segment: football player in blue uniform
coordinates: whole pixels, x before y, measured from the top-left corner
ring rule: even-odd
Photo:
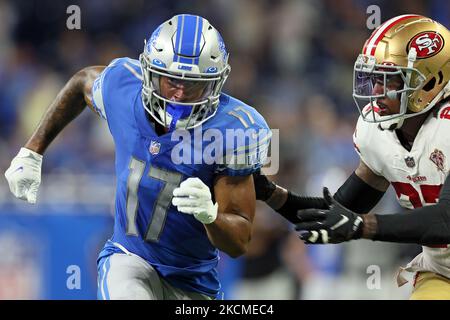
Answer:
[[[218,249],[235,258],[245,253],[251,237],[251,228],[255,210],[255,195],[252,174],[261,167],[265,159],[271,134],[263,117],[253,108],[221,91],[230,71],[227,52],[219,32],[204,18],[186,14],[176,16],[160,25],[149,38],[139,59],[119,58],[107,65],[88,67],[75,74],[57,96],[30,139],[13,160],[5,175],[14,196],[35,204],[40,182],[42,155],[52,141],[66,125],[78,116],[87,105],[107,121],[116,149],[115,165],[117,182],[114,233],[100,253],[98,261],[98,299],[213,299],[218,297],[220,289],[216,268],[218,261]],[[243,139],[229,132],[248,132],[252,132]]]

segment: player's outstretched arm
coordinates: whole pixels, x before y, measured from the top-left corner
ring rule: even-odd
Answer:
[[[358,167],[338,190],[333,197],[337,202],[357,213],[363,214],[369,212],[380,200],[389,186],[389,182],[383,177],[376,175],[362,160]],[[307,209],[329,209],[331,203],[324,198],[303,196],[298,195],[293,192],[275,184],[260,172],[253,173],[255,184],[256,199],[264,201],[277,212],[291,222],[295,224],[301,222],[297,216],[297,211]]]
[[[42,155],[50,144],[63,128],[81,113],[87,104],[93,110],[92,95],[91,89],[94,81],[105,67],[97,66],[99,67],[88,67],[78,72],[73,76],[59,93],[42,118],[38,126],[24,147],[22,147],[17,155],[12,161],[10,166],[5,173],[11,192],[18,198],[33,204],[37,199],[37,193],[41,180],[41,175]]]
[[[73,76],[59,93],[47,110],[31,137],[24,146],[26,148],[42,155],[53,140],[60,133],[64,127],[79,115],[87,105],[93,110],[92,94],[91,90],[94,81],[103,70],[105,66],[93,66],[82,69]]]
[[[385,215],[371,214],[363,218],[364,224],[363,237],[374,240],[403,243],[414,243],[424,245],[438,245],[450,243],[450,176],[447,177],[439,195],[439,200],[436,204],[410,210],[406,214],[405,212]]]
[[[450,243],[450,175],[442,187],[438,203],[429,206],[418,208],[405,212],[388,215],[369,214],[360,215],[335,202],[329,210],[319,210],[311,209],[299,211],[298,215],[302,222],[297,224],[296,228],[300,233],[300,238],[310,244],[337,243],[354,239],[363,238],[381,241],[403,243],[414,243],[424,245],[440,245]],[[325,189],[325,197],[327,192]]]
[[[297,213],[298,210],[309,208],[328,209],[329,205],[324,198],[301,196],[276,184],[270,180],[259,170],[253,174],[254,184],[256,196],[256,199],[263,201],[287,220],[294,224],[298,222]]]

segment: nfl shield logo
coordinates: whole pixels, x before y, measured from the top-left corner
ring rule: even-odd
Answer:
[[[152,155],[155,155],[159,153],[161,144],[159,142],[152,140],[150,144],[149,151]]]
[[[412,168],[415,166],[415,161],[413,157],[408,157],[410,156],[406,157],[404,158],[406,159],[404,159],[407,166],[407,167]]]
[[[445,170],[445,156],[441,150],[436,149],[431,153],[430,158],[430,160],[437,166],[438,170],[442,171],[443,173]]]

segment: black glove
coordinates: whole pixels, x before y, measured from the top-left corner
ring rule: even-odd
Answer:
[[[363,220],[359,215],[344,207],[333,199],[327,187],[323,188],[324,198],[330,205],[330,210],[314,209],[306,209],[297,211],[297,217],[301,222],[296,224],[296,230],[299,231],[300,239],[309,244],[339,243],[353,239],[361,238],[363,229]]]
[[[276,184],[269,180],[265,175],[261,174],[261,170],[257,170],[259,171],[254,172],[253,175],[255,190],[256,195],[256,199],[259,200],[265,201],[271,197],[276,188]]]

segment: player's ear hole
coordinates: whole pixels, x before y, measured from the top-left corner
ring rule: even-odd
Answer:
[[[436,82],[436,78],[434,76],[433,78],[429,80],[427,84],[423,87],[423,90],[427,92],[431,91],[435,86]]]
[[[442,71],[439,71],[438,76],[439,74],[439,78],[438,85],[440,85],[442,83],[443,79],[443,75]]]

